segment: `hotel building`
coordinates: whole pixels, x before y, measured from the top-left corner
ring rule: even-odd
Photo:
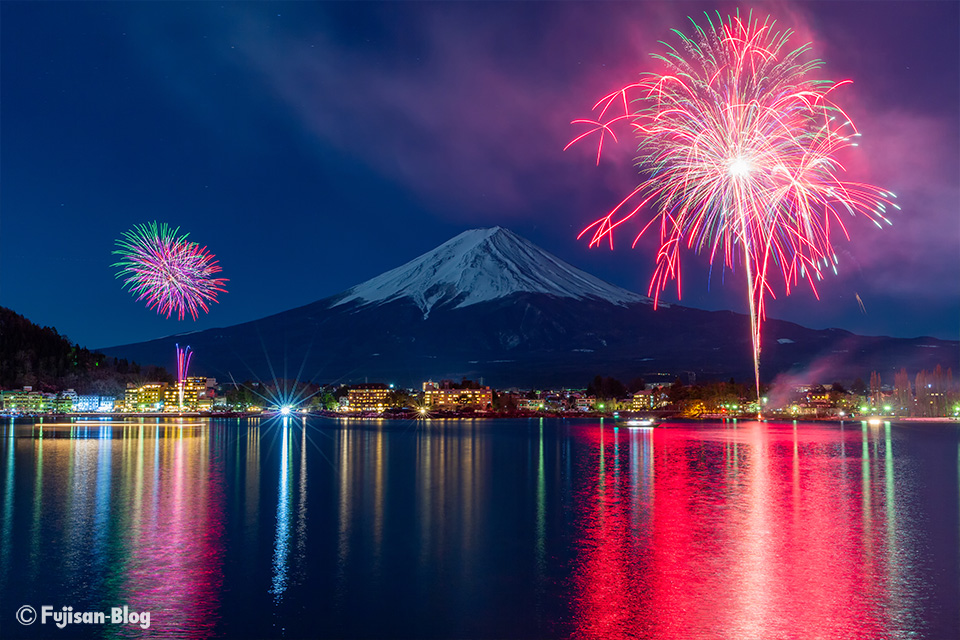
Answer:
[[[386,384],[380,383],[372,383],[368,384],[361,384],[352,386],[348,391],[346,398],[345,410],[351,412],[375,412],[380,413],[389,407],[388,398],[390,391]]]
[[[427,409],[432,411],[445,410],[459,410],[467,408],[480,409],[492,408],[493,399],[490,387],[468,388],[452,388],[448,380],[440,384],[431,381],[423,382],[424,404]]]

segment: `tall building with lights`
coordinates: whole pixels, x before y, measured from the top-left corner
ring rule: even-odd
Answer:
[[[212,405],[212,399],[207,397],[212,394],[208,390],[211,386],[205,376],[190,376],[184,379],[182,386],[183,411],[209,410]],[[180,411],[180,384],[167,387],[164,393],[164,406],[167,411]],[[212,380],[214,387],[216,381]]]

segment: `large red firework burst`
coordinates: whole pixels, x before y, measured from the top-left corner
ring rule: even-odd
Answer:
[[[597,163],[608,135],[615,141],[618,127],[633,129],[639,140],[640,185],[606,215],[584,229],[580,237],[591,233],[591,247],[607,239],[612,247],[613,230],[650,207],[655,212],[635,237],[634,243],[652,227],[659,227],[660,245],[648,293],[656,302],[669,281],[675,280],[680,295],[680,248],[707,253],[711,262],[720,257],[727,268],[742,267],[747,283],[756,385],[759,397],[760,330],[767,296],[775,297],[773,274],[778,273],[786,295],[801,280],[808,282],[818,299],[816,283],[828,267],[836,273],[837,257],[831,242],[837,230],[849,239],[843,217],[863,213],[880,227],[894,195],[875,186],[841,180],[837,153],[860,136],[850,119],[831,99],[833,92],[850,81],[835,82],[811,77],[823,64],[818,60],[803,61],[811,45],[790,49],[787,44],[791,31],[775,31],[774,21],[718,15],[715,24],[708,14],[706,29],[693,22],[693,38],[675,30],[681,46],[653,56],[664,65],[663,73],[652,73],[602,98],[594,105],[595,118],[574,120],[574,124],[587,124],[590,128],[566,146],[598,133]]]

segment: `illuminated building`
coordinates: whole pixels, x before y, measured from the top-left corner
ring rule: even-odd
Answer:
[[[632,411],[641,411],[653,408],[654,406],[654,391],[645,389],[633,394],[630,407]]]
[[[40,414],[38,413],[57,414],[70,413],[74,411],[79,397],[73,389],[69,389],[55,393],[42,393],[34,390],[29,385],[20,390],[0,391],[0,408],[7,413]]]
[[[71,388],[62,391],[57,394],[61,399],[65,400],[69,400],[69,406],[65,412],[72,411],[77,402],[79,397],[76,391]]]
[[[148,383],[138,386],[133,384],[129,384],[125,392],[124,403],[124,410],[132,412],[154,411],[158,411],[162,409],[164,404],[165,393],[168,388],[167,383],[153,382],[155,383]]]
[[[345,409],[350,412],[383,412],[388,406],[388,397],[390,393],[390,389],[384,383],[373,383],[367,384],[354,385],[348,391],[346,399]]]
[[[109,396],[87,395],[78,395],[74,407],[74,411],[82,413],[89,412],[111,412],[114,408],[114,398]]]
[[[44,409],[44,401],[43,394],[33,391],[31,387],[27,386],[20,390],[0,391],[0,402],[4,411],[10,413],[41,413]]]
[[[61,414],[70,413],[73,409],[75,392],[73,396],[67,395],[63,392],[58,393],[53,393],[43,394],[43,411],[47,413]]]
[[[212,407],[212,388],[216,383],[215,379],[209,379],[203,376],[189,376],[182,382],[182,409],[187,411],[208,410]],[[164,393],[164,405],[167,411],[180,411],[180,383],[167,388]],[[213,384],[209,384],[211,380]]]
[[[163,399],[164,408],[169,411],[176,411],[180,410],[180,384],[176,384],[169,387],[164,390]],[[186,408],[186,402],[184,402],[184,407]]]
[[[517,400],[517,409],[523,411],[536,411],[544,409],[543,401],[538,398],[521,398]]]
[[[492,406],[492,392],[490,387],[462,388],[456,388],[446,380],[439,385],[431,381],[423,383],[424,399],[424,405],[431,411],[444,410],[458,410],[467,408],[486,409]],[[460,386],[470,387],[475,385],[466,383]]]
[[[74,406],[74,410],[81,413],[90,412],[94,412],[98,410],[100,406],[100,395],[78,395],[76,404]]]
[[[575,398],[575,406],[578,411],[589,412],[594,410],[597,402],[596,397],[592,396],[588,396],[584,397],[579,397]]]
[[[137,386],[132,383],[128,383],[124,393],[121,409],[123,411],[135,411],[137,397]]]

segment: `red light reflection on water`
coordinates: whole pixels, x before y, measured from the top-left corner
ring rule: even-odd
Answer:
[[[163,437],[143,438],[135,469],[137,489],[129,517],[129,558],[122,573],[122,591],[131,611],[151,611],[150,633],[172,634],[182,637],[209,637],[217,624],[222,582],[224,514],[223,509],[223,473],[209,457],[209,432],[205,429],[179,434],[169,431],[179,427],[159,427]]]
[[[573,576],[574,635],[579,638],[642,637],[669,638],[883,638],[899,626],[907,606],[903,572],[911,550],[900,548],[889,432],[800,426],[744,423],[732,427],[666,428],[644,431],[596,427],[582,433],[592,450],[574,477],[574,506],[580,543]]]

